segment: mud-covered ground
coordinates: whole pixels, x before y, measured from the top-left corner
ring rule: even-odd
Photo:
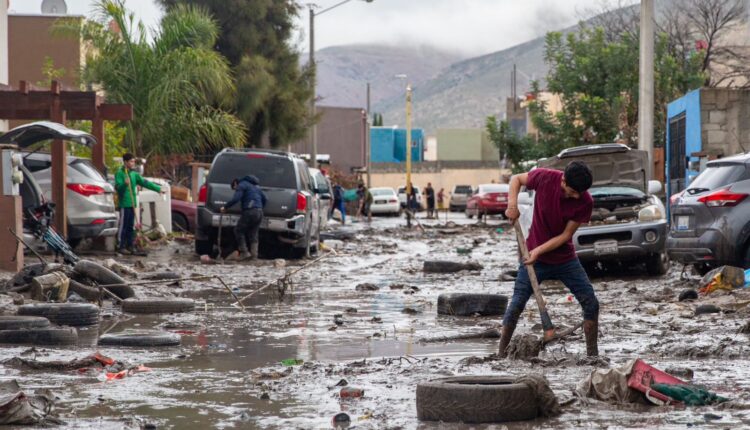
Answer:
[[[440,376],[544,373],[561,402],[572,398],[575,385],[595,368],[579,362],[586,350],[581,334],[547,348],[535,362],[485,359],[497,350],[497,339],[423,343],[419,339],[478,331],[498,323],[501,317],[437,317],[437,295],[449,292],[485,292],[511,295],[513,282],[499,282],[502,271],[516,269],[515,237],[498,218],[481,225],[454,214],[450,221],[423,221],[427,231],[405,230],[403,219],[375,218],[371,226],[361,223],[331,229],[354,233],[353,239],[326,241],[336,253],[297,274],[282,296],[272,288],[248,300],[245,312],[232,304],[231,295],[216,281],[189,281],[180,285],[136,286],[139,297],[185,296],[199,301],[196,312],[158,316],[123,315],[116,306],[106,302],[100,326],[79,331],[80,343],[77,349],[1,347],[0,360],[18,356],[43,360],[80,358],[96,351],[96,335],[131,328],[157,328],[182,333],[182,346],[162,349],[98,348],[107,356],[153,369],[110,382],[72,372],[31,371],[0,364],[0,379],[17,379],[24,389],[50,388],[61,397],[56,409],[69,428],[138,428],[147,424],[162,428],[330,428],[331,418],[342,411],[350,415],[355,428],[676,428],[738,428],[750,426],[750,413],[741,406],[749,403],[750,365],[747,335],[737,331],[748,320],[750,292],[717,293],[692,303],[676,301],[681,289],[695,287],[698,279],[680,280],[680,268],[675,266],[665,278],[648,278],[637,268],[626,268],[614,274],[600,274],[592,279],[601,304],[600,351],[614,366],[639,357],[660,368],[687,367],[695,371],[693,381],[734,400],[730,406],[689,408],[620,406],[576,399],[563,408],[564,414],[555,419],[491,426],[461,426],[419,422],[416,417],[415,384]],[[188,243],[172,242],[146,257],[121,259],[143,272],[173,270],[186,276],[218,274],[241,296],[307,262],[299,261],[201,265]],[[544,284],[543,289],[554,322],[571,326],[580,320],[580,309],[562,285]],[[454,274],[423,274],[421,269],[425,259],[481,262],[483,271]],[[539,316],[530,302],[516,333],[539,332]],[[366,392],[362,398],[340,400],[336,384],[342,379]],[[724,312],[694,317],[695,306],[715,302]],[[0,296],[3,314],[15,312],[10,297]],[[363,282],[380,287],[372,292],[355,290]],[[286,368],[280,360],[301,359],[304,364]],[[459,255],[457,248],[471,248],[470,255]]]

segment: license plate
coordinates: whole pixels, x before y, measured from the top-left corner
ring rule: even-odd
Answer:
[[[496,201],[500,202],[504,202],[506,201],[506,197],[498,197],[497,196]]]
[[[595,255],[609,255],[618,253],[618,244],[616,240],[601,240],[594,243],[594,251]]]
[[[676,229],[679,231],[684,231],[689,230],[689,217],[687,216],[677,216],[676,219]]]
[[[224,227],[231,227],[236,226],[240,216],[228,215],[223,216],[219,215],[213,215],[212,225],[217,227],[221,224]]]

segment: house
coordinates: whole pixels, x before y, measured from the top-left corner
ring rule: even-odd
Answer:
[[[483,129],[478,128],[474,129],[438,129],[437,133],[437,161],[493,161],[497,162],[499,158],[498,150],[490,140],[487,131]]]
[[[371,163],[402,163],[406,161],[407,134],[407,129],[394,127],[371,127],[370,133],[371,147]],[[425,137],[423,129],[415,128],[411,130],[411,162],[420,162],[424,160]]]

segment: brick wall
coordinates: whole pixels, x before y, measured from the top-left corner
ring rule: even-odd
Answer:
[[[715,156],[727,156],[745,152],[750,149],[750,91],[733,89],[717,88],[706,88],[701,91],[701,137],[703,151]]]

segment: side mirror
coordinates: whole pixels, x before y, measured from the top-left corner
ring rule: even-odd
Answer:
[[[327,193],[323,193],[321,194],[320,195],[320,199],[323,200],[331,200],[331,194]]]
[[[656,180],[650,180],[648,184],[648,194],[656,194],[662,192],[663,188],[663,186],[661,182]]]
[[[520,192],[517,199],[518,203],[518,204],[525,205],[530,205],[533,203],[533,199],[531,197],[528,192]]]

